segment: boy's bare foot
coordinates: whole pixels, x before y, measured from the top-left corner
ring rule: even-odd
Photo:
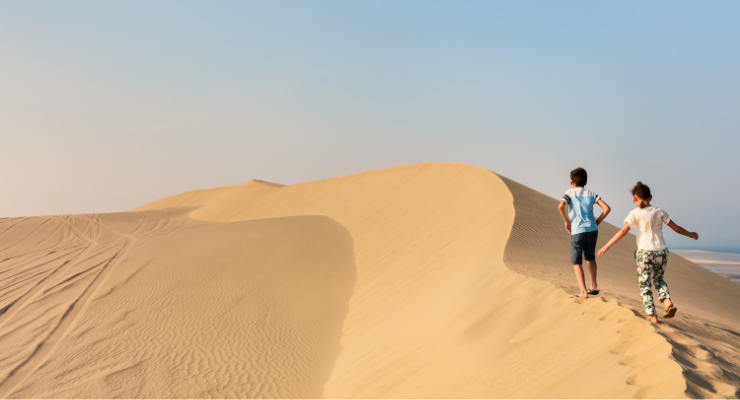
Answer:
[[[577,294],[570,297],[571,298],[588,298],[588,294],[583,292],[578,294]]]
[[[658,319],[657,315],[651,315],[650,318],[651,318],[651,322],[655,324],[660,324],[659,320]]]

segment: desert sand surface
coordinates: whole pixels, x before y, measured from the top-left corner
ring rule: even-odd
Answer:
[[[563,229],[554,199],[481,168],[452,162],[413,165],[288,186],[254,180],[240,186],[189,192],[165,198],[122,213],[1,219],[0,224],[0,396],[14,398],[91,397],[408,398],[726,398],[740,395],[740,292],[738,285],[677,256],[671,256],[666,278],[679,311],[676,319],[655,327],[642,314],[633,261],[634,236],[627,237],[599,261],[600,296],[589,299],[568,299],[576,284],[569,260],[569,235]],[[603,223],[599,242],[605,243],[617,229]]]

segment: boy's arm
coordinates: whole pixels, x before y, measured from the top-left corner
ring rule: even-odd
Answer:
[[[565,208],[566,202],[565,200],[561,200],[558,207],[561,216],[565,224],[565,228],[570,234],[571,232],[571,223],[565,213]]]
[[[603,247],[598,251],[598,257],[602,257],[605,252],[611,247],[628,234],[631,228],[628,222],[625,222],[624,227]]]
[[[604,220],[609,213],[610,213],[611,209],[607,203],[605,203],[602,199],[598,199],[597,203],[603,210],[602,214],[600,216],[596,221],[597,226]]]
[[[667,225],[676,232],[682,235],[686,236],[695,240],[698,240],[699,235],[698,234],[698,233],[693,232],[689,232],[682,227],[674,223],[676,222],[670,221]]]

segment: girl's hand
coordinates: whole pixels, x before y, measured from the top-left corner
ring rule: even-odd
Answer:
[[[699,236],[698,233],[694,232],[690,232],[687,236],[695,240],[698,240]]]
[[[570,232],[571,234],[571,222],[567,221],[569,222],[565,222],[565,228],[569,234]]]
[[[605,245],[598,252],[598,257],[602,257],[609,249],[626,235],[627,235],[630,229],[630,226],[628,222],[625,222],[624,227]]]

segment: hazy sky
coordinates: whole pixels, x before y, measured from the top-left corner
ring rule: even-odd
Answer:
[[[670,247],[740,249],[740,213],[734,206],[740,194],[740,2],[520,1],[221,1],[0,1],[0,216],[123,211],[165,196],[189,190],[239,184],[253,178],[290,184],[421,162],[454,161],[485,167],[556,198],[569,187],[569,170],[579,166],[588,169],[591,187],[615,209],[606,221],[619,225],[633,206],[628,191],[639,179],[653,188],[655,205],[665,208],[678,223],[702,235],[698,243],[672,233],[666,234]]]

